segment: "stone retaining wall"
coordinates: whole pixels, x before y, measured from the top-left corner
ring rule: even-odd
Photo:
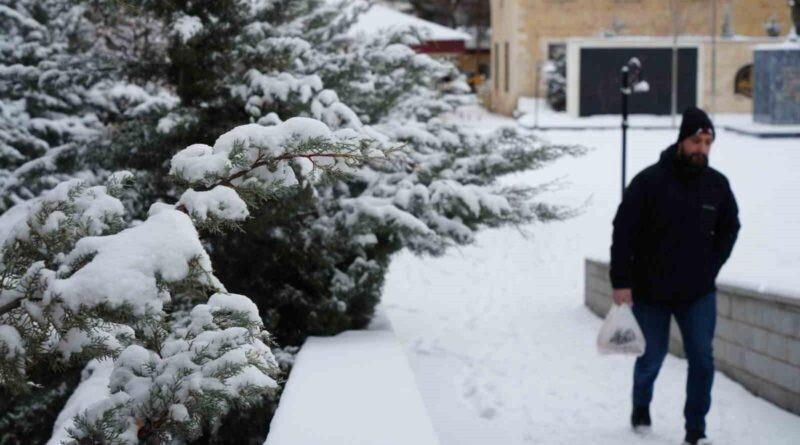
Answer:
[[[793,413],[800,414],[800,300],[726,285],[718,285],[717,300],[718,314],[714,345],[714,356],[717,369],[744,386],[753,393]],[[612,304],[611,287],[608,275],[609,264],[586,259],[585,264],[585,305],[600,317],[604,317]],[[679,356],[684,356],[679,330],[673,318],[670,336],[670,352]]]

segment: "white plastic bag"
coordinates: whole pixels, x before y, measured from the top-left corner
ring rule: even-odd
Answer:
[[[644,354],[646,344],[644,336],[632,312],[630,305],[626,304],[619,305],[614,304],[611,308],[606,317],[599,333],[597,340],[597,346],[600,353],[607,354],[631,354],[639,356]]]

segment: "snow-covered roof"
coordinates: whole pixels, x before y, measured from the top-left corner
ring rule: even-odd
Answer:
[[[400,12],[388,7],[380,5],[373,5],[369,10],[360,16],[358,20],[350,29],[349,34],[354,35],[359,33],[370,34],[374,34],[392,28],[415,28],[422,31],[426,36],[428,41],[450,41],[454,40],[467,41],[472,37],[469,34],[459,31],[407,14]]]

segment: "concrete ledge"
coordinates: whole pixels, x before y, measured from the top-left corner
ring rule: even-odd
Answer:
[[[265,445],[440,445],[429,418],[404,351],[395,336],[388,319],[379,313],[370,330],[344,332],[332,337],[309,337],[299,352],[272,422]]]
[[[722,126],[725,130],[744,135],[761,138],[795,138],[800,137],[800,125],[785,125],[782,129],[780,125],[770,126],[775,128],[763,128],[768,126],[762,124],[761,126],[751,125],[724,125]]]
[[[800,299],[765,293],[730,285],[717,285],[717,326],[714,342],[714,355],[717,369],[744,386],[753,393],[795,414],[800,414]],[[585,305],[600,317],[604,317],[612,304],[608,264],[599,261],[586,259],[585,264]],[[673,318],[671,322],[670,341],[670,353],[684,358],[682,341],[678,327]]]

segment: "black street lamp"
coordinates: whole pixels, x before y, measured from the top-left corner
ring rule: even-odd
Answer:
[[[641,63],[638,58],[633,57],[621,68],[622,82],[621,84],[622,104],[622,194],[624,195],[626,184],[626,153],[628,121],[628,96],[634,93],[641,93],[649,91],[649,86],[643,78],[642,74]]]

